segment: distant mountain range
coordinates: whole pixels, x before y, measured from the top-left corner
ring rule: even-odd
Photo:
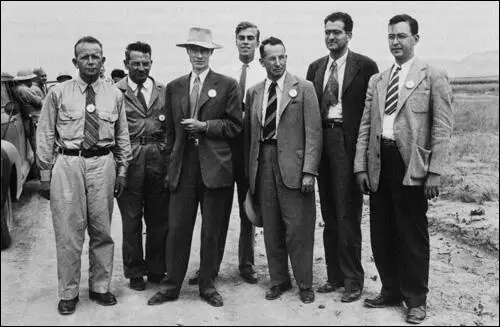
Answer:
[[[499,76],[499,51],[495,50],[493,51],[479,52],[471,54],[463,59],[459,60],[435,59],[429,59],[423,58],[423,60],[431,64],[446,70],[449,77],[468,77],[491,76]],[[387,60],[381,60],[376,63],[379,65],[379,69],[384,69],[392,64],[392,62]]]

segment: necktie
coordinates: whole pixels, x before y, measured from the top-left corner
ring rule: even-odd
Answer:
[[[89,149],[96,145],[98,141],[99,137],[99,124],[97,115],[97,111],[95,108],[95,93],[91,85],[88,85],[86,91],[85,121],[84,130],[84,140],[82,145],[84,149]]]
[[[265,140],[273,138],[276,133],[276,115],[277,105],[276,86],[276,82],[272,82],[269,88],[269,92],[267,106],[266,110],[265,121],[263,131],[263,139]]]
[[[146,111],[148,108],[148,107],[144,96],[142,92],[143,87],[143,83],[139,83],[137,89],[137,97],[139,101]]]
[[[190,116],[191,118],[195,118],[197,105],[198,101],[200,84],[200,80],[199,76],[196,76],[196,77],[193,84],[192,90],[190,94]]]
[[[242,69],[240,77],[239,82],[242,98],[243,100],[245,97],[246,80],[248,64],[243,64],[242,67]]]
[[[331,106],[335,106],[338,102],[338,93],[339,89],[338,78],[337,66],[336,62],[333,62],[330,67],[329,72],[330,70],[330,75],[323,93],[321,110],[322,108],[322,118],[324,119],[327,117],[328,111]]]
[[[401,67],[397,66],[395,67],[397,68],[393,70],[393,73],[388,86],[385,105],[385,114],[390,115],[395,112],[396,108],[397,108],[398,99],[399,73],[400,69],[401,71]]]

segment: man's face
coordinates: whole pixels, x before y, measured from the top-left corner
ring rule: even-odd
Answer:
[[[266,69],[269,79],[275,81],[279,79],[284,74],[286,70],[286,66],[287,56],[285,52],[285,49],[282,44],[272,45],[268,45],[270,44],[264,46],[265,57],[260,59],[262,66]]]
[[[149,75],[152,64],[151,57],[149,53],[145,53],[138,51],[131,51],[129,61],[125,60],[124,63],[129,72],[129,77],[133,82],[137,84],[141,84],[145,82]]]
[[[388,30],[388,37],[389,47],[392,54],[397,62],[402,64],[406,62],[411,59],[414,55],[414,46],[418,43],[419,39],[419,34],[412,35],[409,23],[407,22],[400,22],[394,25],[389,25]]]
[[[38,76],[37,79],[41,84],[45,84],[47,81],[47,75],[45,71],[41,70],[40,70],[37,76]]]
[[[240,56],[247,57],[253,57],[255,53],[256,48],[258,47],[260,43],[257,39],[257,28],[251,27],[240,31],[236,38],[236,45]]]
[[[85,42],[77,45],[76,50],[76,58],[73,59],[73,63],[79,71],[79,73],[83,80],[88,81],[95,81],[99,77],[101,69],[105,61],[105,57],[103,57],[101,47],[96,43],[89,43]]]
[[[214,49],[209,49],[198,46],[191,45],[187,47],[187,52],[194,71],[202,72],[209,67],[210,56],[212,55]]]
[[[325,25],[325,43],[330,52],[338,53],[342,53],[347,47],[352,35],[352,33],[345,31],[344,23],[340,20],[333,21],[328,21]]]

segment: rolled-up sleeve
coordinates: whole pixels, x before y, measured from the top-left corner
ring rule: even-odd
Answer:
[[[123,96],[121,92],[117,94],[118,118],[115,125],[115,145],[113,149],[113,153],[118,167],[118,176],[126,177],[127,173],[128,166],[132,156],[131,152],[131,148],[126,113],[125,109]]]
[[[36,136],[37,142],[37,147],[36,151],[37,155],[37,163],[40,173],[41,181],[51,181],[51,169],[52,171],[55,143],[56,123],[57,119],[58,95],[58,88],[52,88],[49,92],[42,108],[38,123]]]

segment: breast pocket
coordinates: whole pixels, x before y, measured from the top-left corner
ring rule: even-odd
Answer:
[[[416,91],[412,94],[410,96],[408,102],[411,107],[411,110],[415,113],[426,113],[429,111],[430,91],[426,90],[428,91]]]
[[[115,124],[118,118],[118,113],[109,112],[103,111],[98,111],[99,125],[99,136],[101,141],[110,142],[114,141]]]
[[[69,141],[74,140],[78,138],[82,134],[83,130],[83,115],[82,111],[69,111],[63,108],[59,108],[58,113],[57,130],[62,140]]]

